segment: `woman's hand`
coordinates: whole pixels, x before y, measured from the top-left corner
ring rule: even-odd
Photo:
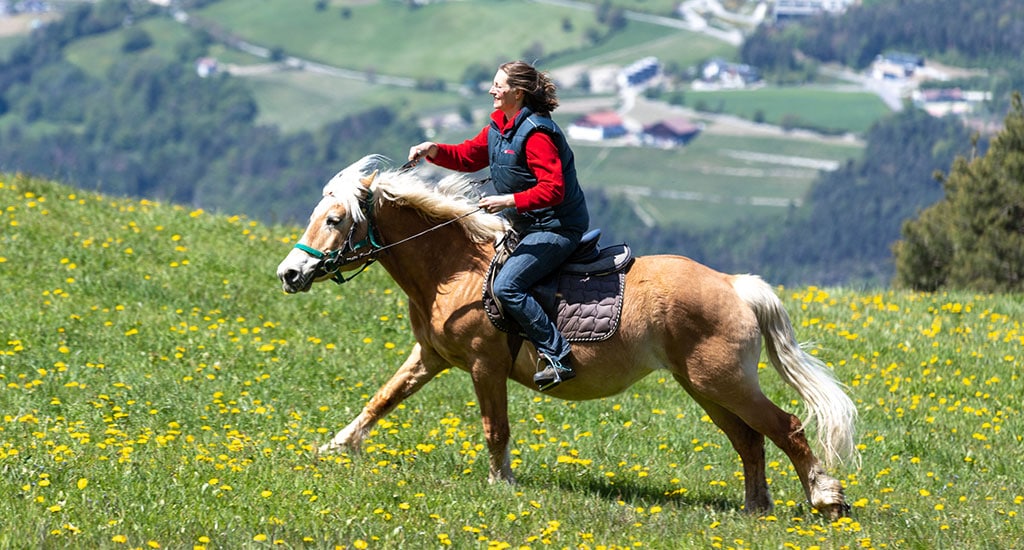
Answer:
[[[430,158],[431,159],[435,157],[438,151],[437,143],[427,141],[410,148],[408,160],[412,162],[417,162],[424,157]]]
[[[507,194],[503,195],[497,195],[484,197],[478,202],[478,206],[488,213],[496,213],[507,208],[515,208],[515,203],[514,196],[511,194]]]

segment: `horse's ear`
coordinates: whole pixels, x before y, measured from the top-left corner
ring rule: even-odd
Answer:
[[[373,182],[376,178],[380,170],[375,170],[373,173],[367,176],[360,178],[360,182],[368,189],[370,188]]]

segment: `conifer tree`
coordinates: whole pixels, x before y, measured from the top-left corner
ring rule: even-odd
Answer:
[[[940,176],[945,192],[945,199],[923,211],[919,217],[903,224],[903,239],[894,248],[898,285],[929,291],[944,287],[972,289],[989,292],[1003,291],[1024,292],[1024,106],[1019,92],[1013,95],[1011,110],[1005,119],[1004,129],[992,140],[986,154],[972,159],[960,157],[955,160],[948,176]]]

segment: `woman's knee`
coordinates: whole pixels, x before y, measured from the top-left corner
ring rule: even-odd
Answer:
[[[498,277],[493,284],[493,293],[495,298],[504,305],[515,305],[523,302],[525,292],[520,289],[509,280]]]

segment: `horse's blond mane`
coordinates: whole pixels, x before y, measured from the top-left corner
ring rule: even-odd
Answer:
[[[388,160],[380,155],[369,155],[352,164],[333,177],[324,188],[323,195],[340,200],[358,223],[367,219],[360,202],[367,191],[361,180],[379,169],[370,189],[376,199],[410,206],[429,219],[445,220],[464,216],[459,222],[473,242],[491,242],[504,233],[506,226],[500,217],[476,211],[476,193],[471,179],[461,174],[450,175],[435,183],[427,182],[410,170],[380,169]]]

